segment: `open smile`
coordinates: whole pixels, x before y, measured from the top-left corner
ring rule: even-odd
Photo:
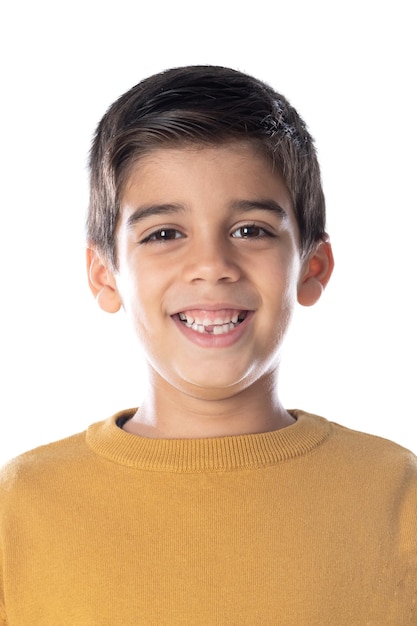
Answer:
[[[248,313],[246,310],[225,309],[216,311],[187,310],[178,313],[178,318],[184,326],[196,332],[203,334],[220,335],[229,333],[245,320]]]

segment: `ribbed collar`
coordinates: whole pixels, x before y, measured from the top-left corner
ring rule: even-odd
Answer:
[[[115,421],[120,418],[133,415],[137,409],[131,409],[117,414],[105,421],[96,423],[89,427],[86,434],[87,444],[95,453],[116,463],[143,470],[188,473],[219,471],[229,471],[264,467],[301,456],[306,454],[324,442],[330,434],[331,424],[323,418],[296,409],[289,412],[298,420],[292,425],[279,430],[265,433],[212,438],[190,439],[154,439],[130,434],[118,427]]]

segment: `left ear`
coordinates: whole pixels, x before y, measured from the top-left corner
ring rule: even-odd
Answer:
[[[334,266],[334,260],[330,242],[327,238],[326,240],[320,241],[314,249],[303,262],[299,281],[297,294],[299,303],[304,306],[310,306],[316,303],[319,299],[331,276]]]

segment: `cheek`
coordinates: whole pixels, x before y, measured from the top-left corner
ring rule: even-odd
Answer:
[[[126,313],[138,339],[147,351],[156,345],[158,350],[163,340],[165,326],[167,319],[167,315],[164,311],[164,297],[165,291],[153,274],[145,273],[140,278],[140,280],[132,281],[129,286],[128,302],[126,308]]]
[[[274,317],[275,321],[279,328],[279,334],[285,331],[291,319],[293,311],[297,302],[297,289],[299,264],[295,261],[293,264],[285,265],[275,264],[275,266],[271,266],[270,270],[265,278],[264,293],[266,298],[269,302],[269,309]]]
[[[296,255],[290,255],[280,254],[270,260],[267,266],[267,270],[264,269],[264,291],[275,294],[277,299],[283,302],[293,302],[296,298],[296,294],[300,267],[300,263]],[[290,262],[288,260],[289,256]]]

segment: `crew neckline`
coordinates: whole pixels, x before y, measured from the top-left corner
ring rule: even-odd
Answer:
[[[154,439],[128,433],[117,425],[117,420],[128,419],[133,416],[137,409],[129,409],[117,413],[107,420],[93,424],[88,429],[86,435],[87,444],[95,453],[113,462],[141,470],[187,473],[229,471],[265,467],[305,455],[323,443],[330,436],[331,424],[326,419],[300,410],[292,410],[288,412],[296,419],[295,423],[279,430],[263,433],[209,438],[187,439]]]

